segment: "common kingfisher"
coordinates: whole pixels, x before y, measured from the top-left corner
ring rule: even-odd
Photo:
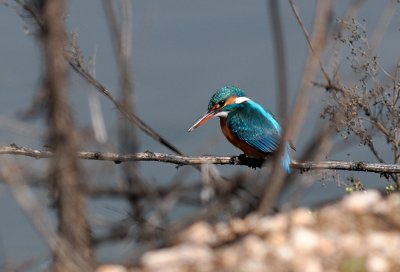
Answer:
[[[220,117],[220,124],[223,133],[230,143],[243,151],[247,156],[260,158],[264,158],[270,153],[277,151],[281,142],[282,128],[272,113],[267,110],[246,96],[245,92],[239,88],[232,86],[225,86],[217,91],[212,97],[208,105],[208,111],[193,124],[188,131],[192,131],[214,117]],[[285,144],[284,156],[282,160],[283,167],[287,173],[290,173],[290,166],[289,145]]]

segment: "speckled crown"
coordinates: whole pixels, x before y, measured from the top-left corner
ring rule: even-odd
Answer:
[[[208,110],[209,110],[217,103],[223,100],[225,100],[229,97],[234,96],[241,97],[245,97],[246,95],[244,91],[237,87],[233,86],[225,86],[218,90],[212,97],[208,105]]]

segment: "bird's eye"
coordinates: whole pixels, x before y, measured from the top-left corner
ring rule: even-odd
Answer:
[[[224,106],[225,102],[225,100],[221,100],[223,101],[218,102],[218,107],[220,107]]]

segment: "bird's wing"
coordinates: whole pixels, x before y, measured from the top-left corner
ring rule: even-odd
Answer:
[[[234,111],[230,112],[227,119],[228,125],[231,130],[239,139],[244,141],[254,148],[266,153],[272,152],[277,150],[280,144],[281,138],[281,127],[273,115],[264,109],[258,104],[252,101],[247,101],[240,107],[239,107]]]

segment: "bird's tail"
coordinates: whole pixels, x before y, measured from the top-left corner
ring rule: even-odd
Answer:
[[[289,175],[291,171],[290,166],[291,158],[290,160],[289,149],[288,143],[287,145],[286,143],[285,150],[282,160],[282,165],[285,171],[286,171]]]

